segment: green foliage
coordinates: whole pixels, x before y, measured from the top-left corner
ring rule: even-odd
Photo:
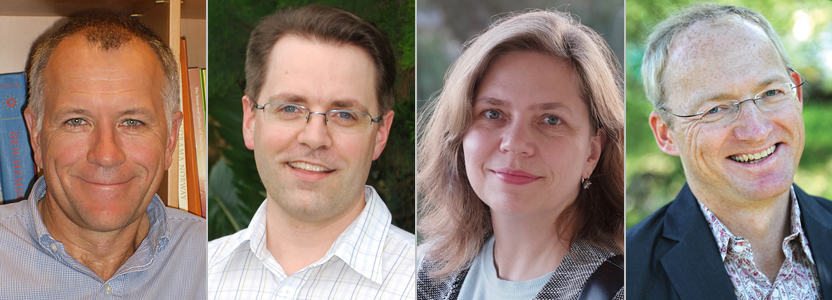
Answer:
[[[810,194],[832,198],[832,177],[828,176],[832,169],[832,137],[825,132],[832,127],[832,121],[829,117],[832,111],[832,55],[828,63],[824,58],[825,53],[832,53],[832,43],[828,34],[832,28],[832,1],[746,0],[728,0],[723,3],[747,7],[766,16],[780,36],[796,70],[802,74],[808,82],[804,90],[805,103],[803,112],[806,135],[805,149],[794,181]],[[646,40],[652,27],[671,13],[696,1],[641,0],[627,2],[627,43],[626,58],[627,110],[626,137],[627,227],[634,225],[674,198],[686,181],[679,158],[661,152],[656,144],[647,120],[653,106],[647,99],[643,89],[640,69]],[[806,41],[798,41],[791,31],[799,15],[798,10],[810,16],[814,25],[813,32]]]
[[[411,0],[383,1],[278,1],[246,0],[212,1],[208,4],[209,60],[209,136],[210,170],[209,181],[209,240],[233,233],[239,228],[246,228],[251,217],[265,198],[266,193],[258,174],[252,152],[245,147],[242,136],[242,98],[245,85],[244,65],[246,48],[250,34],[261,18],[285,6],[301,6],[315,2],[345,9],[375,24],[386,33],[395,50],[398,63],[396,93],[395,116],[387,146],[379,159],[373,163],[367,184],[374,186],[389,207],[393,216],[393,224],[411,232],[415,230],[415,181],[414,140],[415,120],[414,79],[415,73],[414,20],[415,2]]]

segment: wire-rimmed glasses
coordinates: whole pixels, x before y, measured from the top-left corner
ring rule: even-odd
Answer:
[[[679,115],[674,113],[663,107],[658,108],[677,117],[688,118],[693,118],[698,121],[706,123],[713,123],[726,124],[734,121],[740,113],[742,104],[751,101],[762,111],[773,111],[785,107],[797,99],[797,95],[796,88],[801,86],[806,82],[802,80],[800,84],[786,83],[774,85],[758,93],[752,98],[740,101],[736,100],[715,101],[706,103],[693,114],[687,115]]]
[[[328,129],[334,132],[349,134],[365,134],[369,132],[372,123],[382,121],[382,117],[373,118],[370,114],[362,112],[349,110],[331,110],[324,112],[318,112],[312,111],[306,107],[294,104],[274,102],[269,102],[262,105],[253,104],[254,108],[263,110],[266,121],[280,126],[300,128],[306,126],[310,119],[312,114],[318,114],[324,116],[324,122]]]

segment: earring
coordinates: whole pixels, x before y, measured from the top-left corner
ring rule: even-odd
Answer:
[[[583,178],[582,177],[581,182],[583,189],[587,190],[592,183],[591,182],[589,179],[590,178]]]

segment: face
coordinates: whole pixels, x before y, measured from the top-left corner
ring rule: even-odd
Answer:
[[[511,52],[495,59],[487,70],[475,94],[473,114],[474,121],[463,139],[463,147],[466,171],[473,190],[491,208],[492,214],[523,216],[538,214],[556,216],[578,196],[581,179],[591,175],[598,160],[604,141],[604,134],[597,135],[591,128],[587,106],[581,96],[578,82],[568,61],[551,57],[537,52]]]
[[[372,161],[379,157],[385,145],[393,117],[393,111],[385,112],[383,124],[374,122],[368,132],[359,134],[347,134],[328,131],[322,115],[313,114],[304,128],[282,127],[265,120],[263,110],[252,110],[253,99],[243,97],[244,122],[243,129],[246,146],[254,151],[257,168],[268,194],[268,198],[284,212],[298,219],[312,221],[329,220],[342,214],[364,197],[364,187]],[[265,80],[257,102],[262,105],[268,102],[278,102],[298,104],[317,112],[339,109],[351,110],[369,113],[375,118],[380,115],[375,88],[375,69],[370,56],[357,46],[343,45],[338,46],[291,35],[279,39],[271,52]]]
[[[44,74],[45,83],[42,127],[40,131],[35,131],[36,113],[29,109],[24,112],[30,132],[35,162],[42,168],[48,189],[44,201],[50,202],[50,206],[59,208],[57,213],[85,229],[103,232],[117,230],[135,222],[143,215],[161,181],[164,172],[169,166],[176,139],[181,112],[172,117],[174,129],[168,132],[162,95],[164,75],[160,64],[149,46],[140,42],[130,42],[117,49],[103,52],[89,45],[83,36],[72,36],[61,42],[54,50]]]
[[[791,185],[804,146],[804,127],[802,117],[802,94],[797,101],[775,111],[762,111],[751,102],[744,103],[736,120],[722,126],[674,117],[673,128],[668,128],[655,113],[651,118],[651,126],[661,149],[667,153],[680,156],[688,182],[699,198],[732,199],[744,202],[775,198],[786,193]],[[796,74],[788,72],[778,57],[774,47],[761,28],[738,19],[730,19],[716,24],[698,23],[681,33],[672,45],[666,71],[667,104],[674,113],[687,114],[712,101],[750,99],[758,93],[778,84],[789,83],[798,78]],[[763,158],[747,162],[736,161],[737,156],[761,153]],[[769,156],[765,156],[767,149],[775,149]]]

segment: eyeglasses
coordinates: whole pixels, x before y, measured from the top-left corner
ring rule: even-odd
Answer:
[[[796,88],[802,86],[805,82],[801,78],[801,83],[797,85],[790,83],[776,85],[757,94],[753,98],[740,101],[736,100],[729,100],[707,103],[694,114],[686,115],[678,115],[663,107],[658,108],[678,117],[687,118],[694,118],[700,122],[726,124],[734,121],[738,117],[743,103],[751,101],[762,111],[773,111],[785,107],[797,99]]]
[[[363,112],[348,110],[331,110],[324,112],[315,112],[303,106],[293,104],[273,102],[269,102],[261,106],[256,104],[253,105],[254,108],[263,110],[265,118],[267,122],[281,126],[288,127],[302,128],[308,123],[312,114],[316,114],[323,115],[325,123],[328,129],[334,132],[349,134],[364,134],[368,133],[372,123],[382,120],[381,116],[374,118],[369,114]],[[330,125],[329,121],[334,121]]]

